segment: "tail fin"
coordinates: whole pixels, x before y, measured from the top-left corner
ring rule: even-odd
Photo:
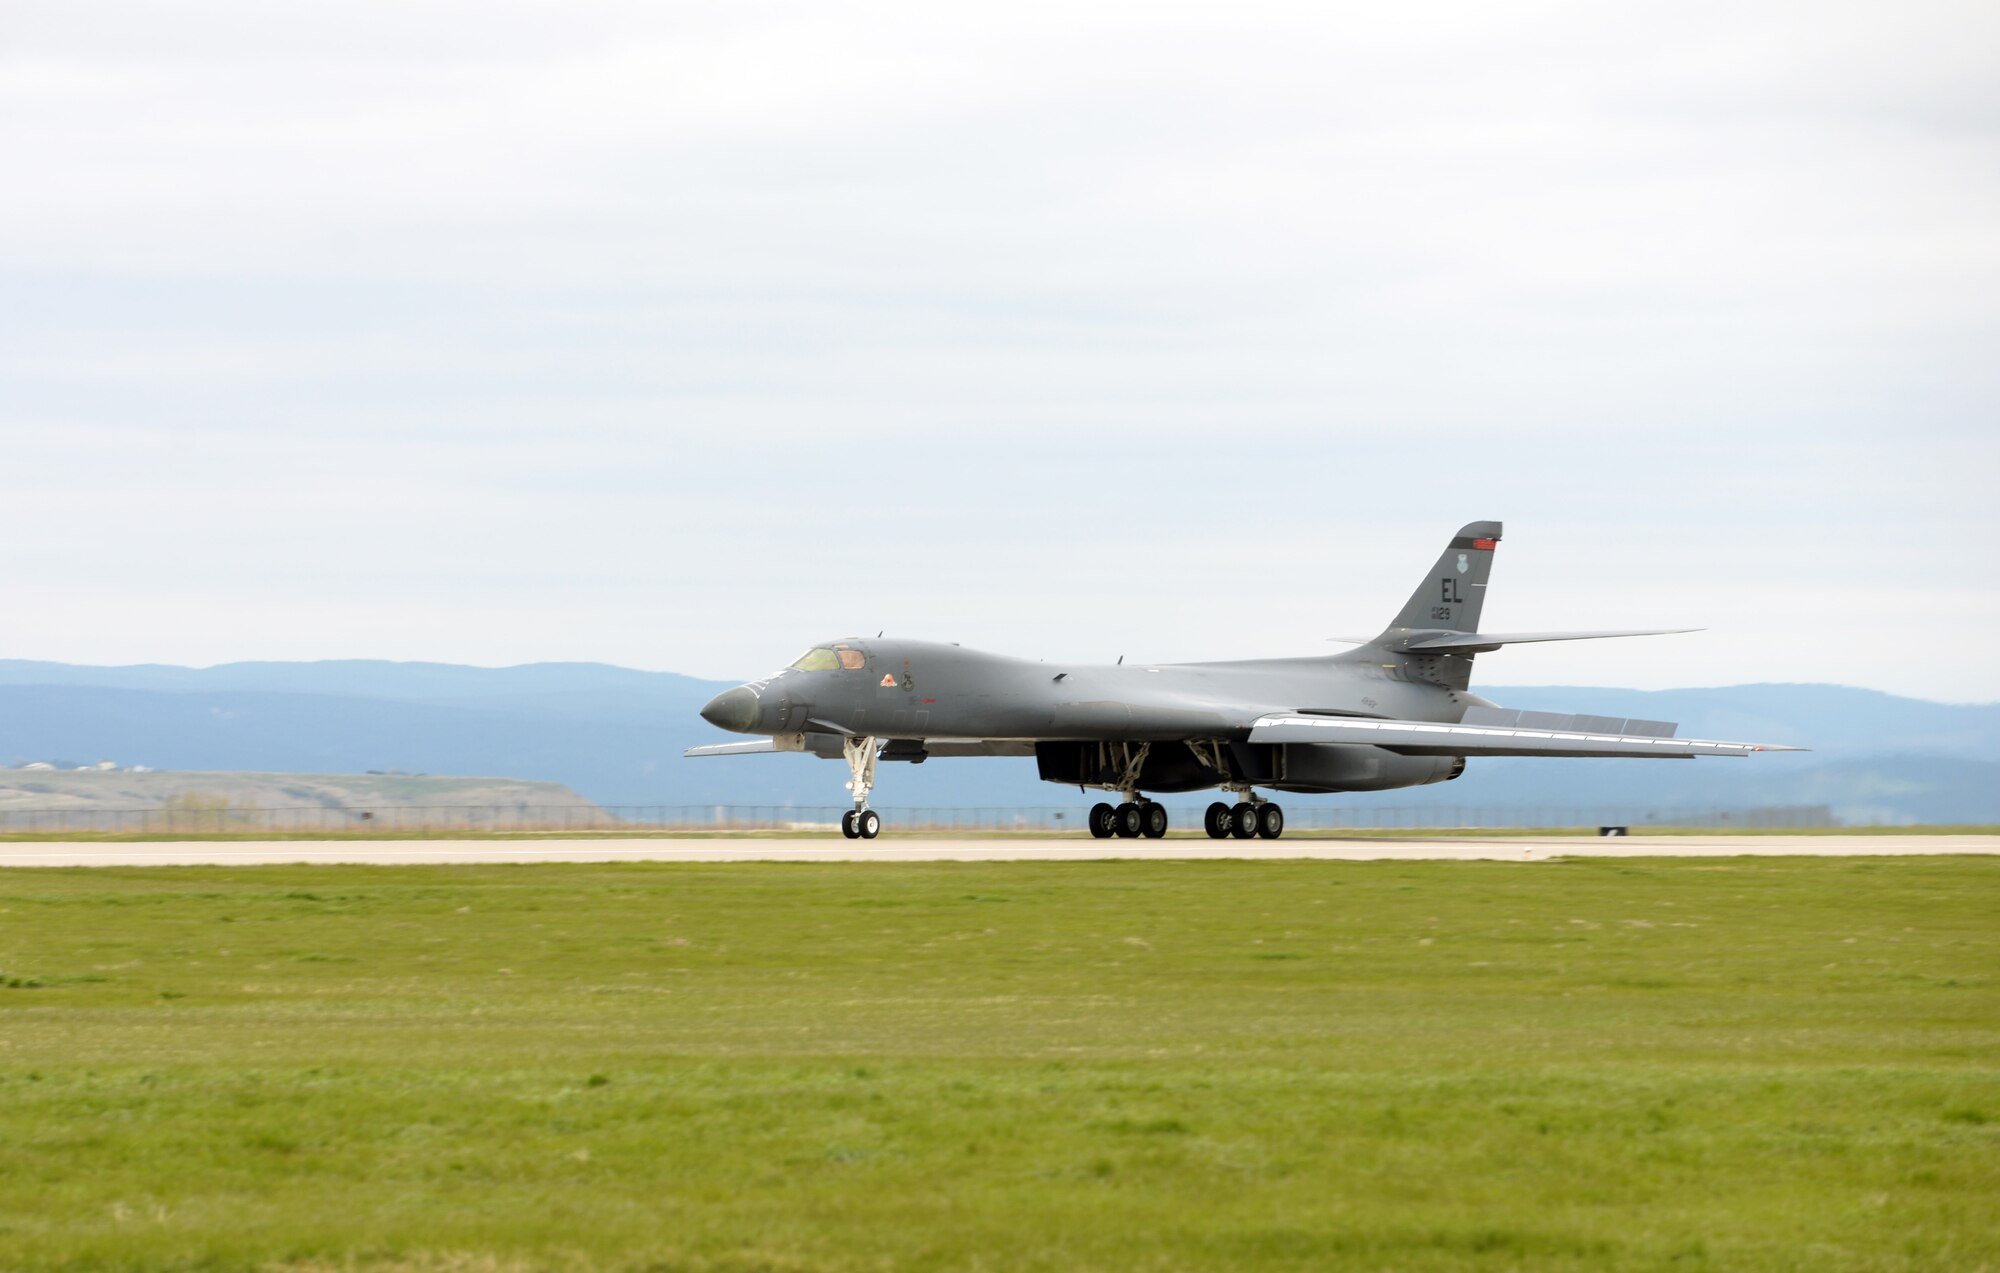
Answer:
[[[1497,521],[1478,521],[1460,529],[1422,584],[1418,587],[1383,637],[1387,638],[1416,630],[1469,633],[1477,632],[1495,549],[1502,535],[1502,524]]]

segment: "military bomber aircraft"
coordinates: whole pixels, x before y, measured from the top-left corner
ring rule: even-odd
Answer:
[[[873,839],[883,823],[868,803],[880,761],[921,762],[931,757],[1033,756],[1044,781],[1116,792],[1121,802],[1095,804],[1087,822],[1093,837],[1158,838],[1168,830],[1167,810],[1144,794],[1219,789],[1237,800],[1210,804],[1203,822],[1209,837],[1277,838],[1285,826],[1283,810],[1255,789],[1300,793],[1370,791],[1451,781],[1477,756],[1688,758],[1803,749],[1746,743],[1679,739],[1674,723],[1503,709],[1468,690],[1473,657],[1509,644],[1676,633],[1692,629],[1479,633],[1477,627],[1502,524],[1485,520],[1462,527],[1386,631],[1341,653],[1311,657],[1183,664],[1056,665],[917,640],[849,638],[815,645],[787,668],[719,694],[700,711],[710,724],[761,740],[691,748],[688,757],[794,751],[847,761],[854,807],[841,818],[843,835]]]

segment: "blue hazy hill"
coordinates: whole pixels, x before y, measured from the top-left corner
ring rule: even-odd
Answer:
[[[838,765],[796,755],[685,761],[683,748],[726,738],[697,718],[697,708],[726,683],[590,663],[536,664],[496,669],[366,660],[244,663],[197,669],[158,665],[107,668],[0,659],[0,762],[109,759],[163,769],[359,772],[371,769],[553,780],[612,805],[839,804],[845,773]],[[2000,705],[1950,705],[1831,685],[1768,684],[1662,691],[1566,687],[1498,687],[1484,692],[1503,705],[1677,720],[1683,735],[1799,744],[1814,753],[1696,762],[1484,760],[1452,784],[1368,795],[1293,798],[1295,802],[1587,810],[1616,806],[1692,808],[1828,803],[1850,818],[1891,821],[2000,821]],[[1080,802],[1076,791],[1036,782],[1031,760],[939,761],[885,768],[878,798],[887,805],[1066,804]]]
[[[0,685],[80,686],[179,693],[218,691],[272,692],[435,702],[514,696],[597,694],[609,696],[630,692],[674,693],[677,686],[697,702],[715,692],[713,684],[670,673],[640,671],[600,663],[540,663],[497,668],[435,663],[376,660],[336,660],[301,662],[241,662],[196,669],[171,665],[90,666],[41,661],[0,659]]]
[[[1682,736],[1780,743],[1809,747],[1822,756],[1918,752],[2000,761],[2000,704],[1958,705],[1901,697],[1874,690],[1822,684],[1764,683],[1719,688],[1648,691],[1579,687],[1490,687],[1480,692],[1508,706],[1678,721]]]

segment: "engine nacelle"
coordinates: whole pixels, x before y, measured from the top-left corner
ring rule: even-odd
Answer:
[[[1227,744],[1222,755],[1228,771],[1224,774],[1200,762],[1193,751],[1178,744],[1154,743],[1139,773],[1137,787],[1144,792],[1172,793],[1202,790],[1231,780],[1288,791],[1311,792],[1375,791],[1453,780],[1464,771],[1465,757],[1404,756],[1376,746],[1310,743],[1258,744],[1242,742]],[[1092,742],[1042,742],[1034,745],[1041,780],[1062,784],[1107,787],[1119,781],[1120,774],[1106,745]]]
[[[1104,744],[1093,742],[1045,741],[1034,745],[1041,780],[1068,785],[1104,787],[1119,782],[1120,772]],[[1176,793],[1200,790],[1218,785],[1224,777],[1200,762],[1193,751],[1178,743],[1153,743],[1141,768],[1137,784],[1140,790],[1158,793]]]
[[[1373,791],[1432,784],[1455,779],[1463,773],[1467,761],[1461,756],[1408,756],[1365,745],[1293,743],[1274,746],[1273,770],[1267,784],[1281,790],[1305,792]]]

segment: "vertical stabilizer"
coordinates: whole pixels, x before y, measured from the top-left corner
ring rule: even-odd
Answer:
[[[1499,521],[1478,521],[1461,528],[1384,635],[1420,630],[1469,633],[1477,631],[1494,555],[1503,530]]]

